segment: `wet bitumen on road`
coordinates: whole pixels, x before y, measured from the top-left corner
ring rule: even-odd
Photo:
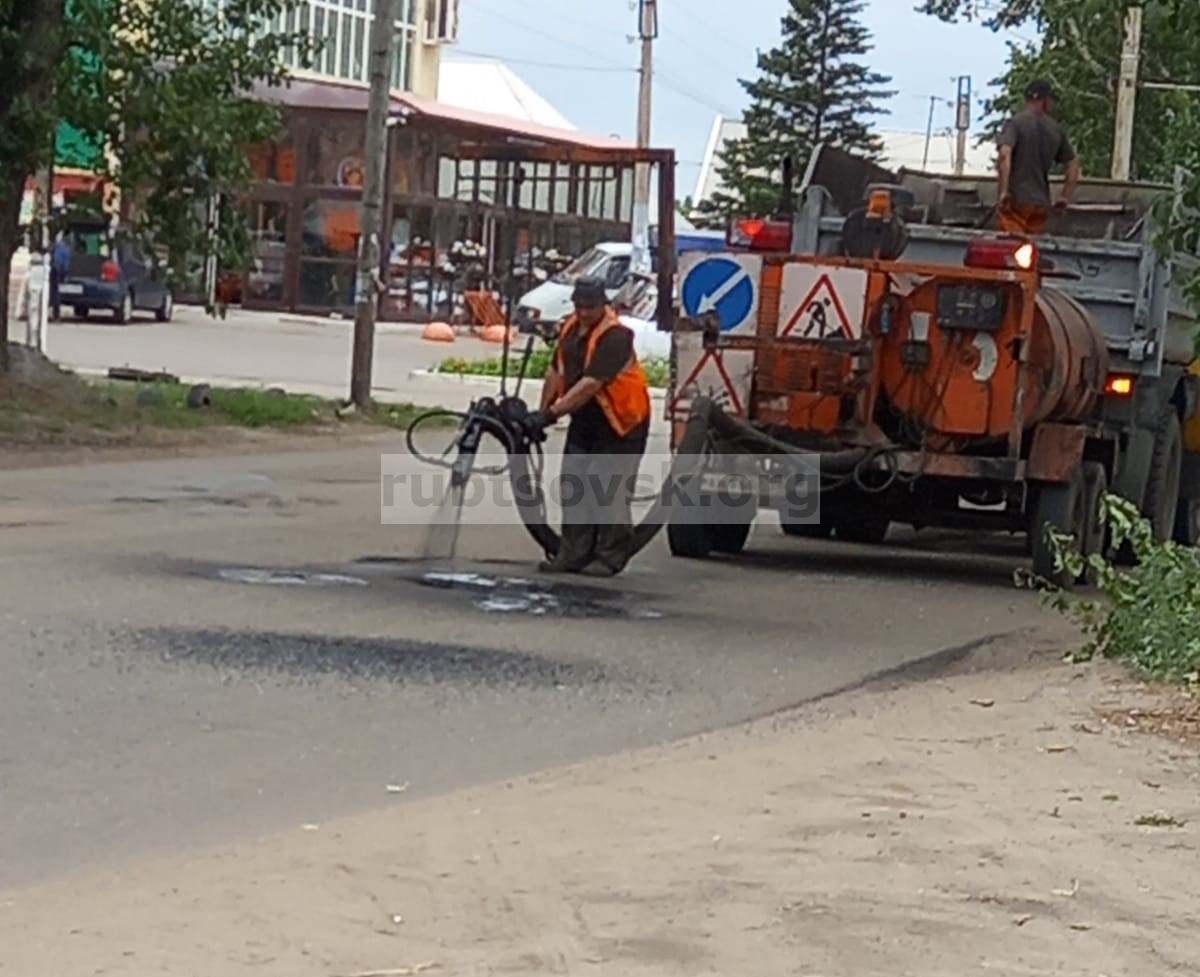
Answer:
[[[379,456],[395,442],[375,440],[270,455],[164,459],[7,473],[0,511],[0,621],[5,668],[0,690],[0,887],[246,837],[386,804],[383,785],[410,781],[413,798],[671,739],[774,712],[986,637],[1046,622],[1035,596],[1014,591],[1009,578],[1021,555],[1001,546],[983,557],[942,537],[872,549],[787,539],[767,520],[755,528],[744,560],[675,561],[659,539],[618,579],[591,584],[537,574],[538,550],[516,525],[464,525],[456,566],[419,562],[424,526],[379,526]]]

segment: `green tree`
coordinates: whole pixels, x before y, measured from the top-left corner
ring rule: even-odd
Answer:
[[[281,121],[279,108],[254,94],[286,82],[285,52],[293,51],[296,64],[310,64],[312,52],[308,39],[293,27],[300,0],[180,0],[173,2],[77,0],[64,0],[0,0],[0,56],[19,67],[0,96],[0,187],[4,211],[0,218],[0,271],[8,271],[15,242],[22,183],[50,152],[52,131],[63,122],[105,148],[97,168],[104,181],[120,191],[127,222],[135,234],[167,254],[177,274],[213,255],[228,266],[239,267],[248,253],[249,237],[242,204],[252,176],[247,148],[277,136]],[[218,201],[220,233],[209,234],[207,201]]]
[[[1003,0],[984,26],[997,30],[1029,24],[1040,28],[1039,43],[1011,46],[1007,70],[998,81],[1003,92],[988,105],[993,128],[1019,104],[1024,86],[1035,77],[1049,79],[1060,92],[1057,114],[1067,128],[1087,174],[1104,178],[1111,172],[1116,110],[1116,94],[1124,32],[1124,17],[1131,0]],[[1181,197],[1174,207],[1171,197],[1163,200],[1158,245],[1162,251],[1200,255],[1200,93],[1141,89],[1138,93],[1133,137],[1132,176],[1138,180],[1173,183],[1179,167],[1185,172]],[[1143,5],[1143,32],[1139,75],[1145,80],[1200,84],[1200,18],[1196,18],[1196,0],[1146,0]],[[967,15],[968,0],[926,0],[923,10],[949,22]],[[1186,286],[1196,306],[1200,308],[1200,275],[1194,275]]]
[[[791,0],[781,23],[782,41],[778,46],[758,56],[758,78],[740,81],[751,101],[743,116],[748,135],[725,146],[718,171],[724,188],[699,206],[699,219],[709,225],[723,225],[731,215],[766,216],[779,207],[782,161],[789,156],[799,170],[820,142],[876,159],[883,146],[870,127],[872,118],[885,113],[881,103],[895,94],[886,87],[892,79],[871,71],[862,59],[872,50],[870,33],[861,22],[864,0]]]
[[[1003,0],[984,24],[994,30],[1032,24],[1041,32],[1037,44],[1011,45],[1006,72],[997,80],[1002,92],[988,104],[992,129],[1021,104],[1024,85],[1036,78],[1047,78],[1059,91],[1057,114],[1069,132],[1087,174],[1106,178],[1111,171],[1117,89],[1125,14],[1131,0]],[[1200,149],[1200,97],[1194,94],[1143,90],[1138,95],[1133,148],[1133,177],[1142,181],[1171,181],[1176,165],[1192,163]],[[1143,79],[1200,83],[1200,20],[1196,16],[1196,0],[1148,0],[1144,5],[1141,75]],[[923,10],[946,21],[964,18],[971,7],[967,0],[926,0]]]
[[[51,151],[48,121],[53,105],[54,79],[61,51],[62,37],[63,0],[0,0],[0,63],[5,64],[5,83],[0,89],[0,279],[4,284],[4,294],[0,311],[0,373],[8,370],[8,308],[7,285],[10,277],[12,256],[18,241],[20,209],[26,180],[46,159]]]

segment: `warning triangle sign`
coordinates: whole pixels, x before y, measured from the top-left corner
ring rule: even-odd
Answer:
[[[862,324],[852,324],[841,300],[828,274],[822,273],[786,325],[781,335],[785,337],[792,336],[809,339],[822,339],[836,337],[858,339]]]
[[[693,387],[697,395],[710,397],[727,410],[740,415],[744,415],[745,409],[737,390],[737,386],[732,380],[720,355],[714,350],[705,350],[684,381],[679,384],[669,406],[668,412],[673,415],[679,407],[681,401],[693,396]]]

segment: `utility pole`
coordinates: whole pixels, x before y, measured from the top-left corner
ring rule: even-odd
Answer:
[[[922,167],[922,172],[927,172],[932,136],[936,104],[938,100],[937,96],[930,96],[930,103],[924,149]]]
[[[399,0],[375,0],[371,39],[370,89],[364,145],[364,185],[362,193],[358,263],[355,294],[355,319],[350,390],[350,400],[358,409],[366,408],[371,402],[374,338],[379,296],[382,290],[381,273],[382,258],[381,237],[389,136],[390,83],[393,61],[393,34]]]
[[[653,43],[658,34],[657,0],[639,0],[639,23],[638,36],[641,42],[641,59],[637,127],[637,146],[643,149],[649,147],[651,128],[651,105],[653,62]],[[650,268],[649,251],[649,233],[650,169],[647,164],[640,163],[635,166],[635,186],[632,233],[633,254],[631,265],[632,270],[648,272]]]
[[[1131,172],[1132,148],[1140,56],[1143,10],[1139,7],[1130,7],[1127,11],[1124,26],[1124,37],[1117,94],[1116,117],[1112,166],[1112,179],[1116,181],[1129,181]]]
[[[971,88],[972,80],[970,76],[959,76],[958,81],[958,89],[956,118],[957,140],[955,166],[955,176],[963,176],[965,171],[967,139],[971,121]]]

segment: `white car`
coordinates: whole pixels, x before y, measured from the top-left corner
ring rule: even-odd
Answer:
[[[635,352],[641,359],[670,357],[671,335],[657,328],[656,316],[658,297],[657,282],[654,276],[635,273],[630,275],[626,283],[612,301],[621,323],[633,331]]]
[[[605,242],[595,246],[575,261],[562,272],[522,296],[518,303],[518,318],[544,328],[555,327],[574,310],[571,298],[575,282],[582,277],[597,277],[605,281],[610,300],[616,297],[627,279],[632,256],[632,244],[619,242]]]

